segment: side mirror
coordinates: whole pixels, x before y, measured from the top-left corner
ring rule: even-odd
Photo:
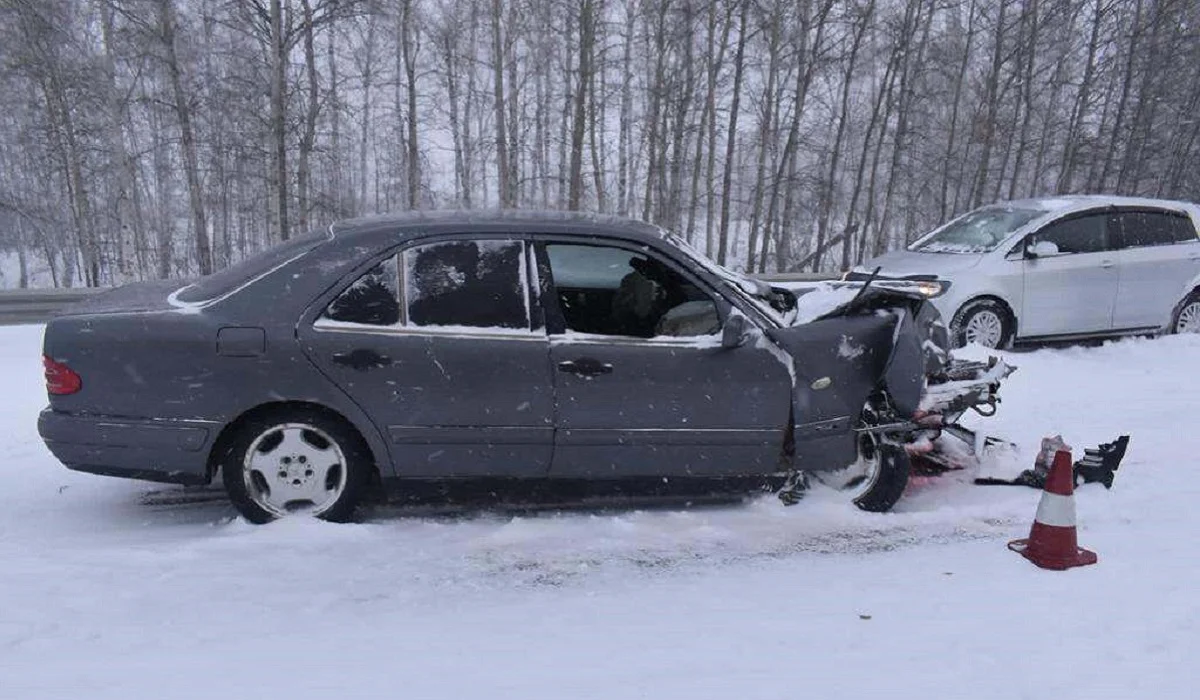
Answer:
[[[721,336],[721,346],[726,349],[733,349],[742,346],[747,340],[749,336],[750,326],[749,321],[742,315],[735,313],[731,313],[724,324]]]
[[[1026,248],[1026,255],[1031,258],[1048,257],[1058,255],[1060,252],[1058,247],[1055,243],[1048,241],[1037,241]]]

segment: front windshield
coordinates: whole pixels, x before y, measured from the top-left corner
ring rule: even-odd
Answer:
[[[666,234],[666,240],[687,255],[695,263],[703,267],[713,274],[723,279],[767,316],[783,326],[789,325],[795,312],[795,295],[788,290],[774,288],[765,283],[720,265],[701,253],[680,237],[674,234]]]
[[[932,253],[973,254],[991,252],[1014,232],[1032,220],[1048,212],[1038,209],[995,206],[973,211],[950,223],[911,250]]]

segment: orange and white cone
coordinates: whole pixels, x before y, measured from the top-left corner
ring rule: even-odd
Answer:
[[[1024,556],[1034,564],[1044,569],[1063,570],[1097,563],[1098,559],[1096,553],[1079,547],[1077,540],[1072,459],[1070,450],[1060,450],[1055,453],[1054,460],[1046,481],[1042,497],[1028,538],[1009,542],[1008,547]]]

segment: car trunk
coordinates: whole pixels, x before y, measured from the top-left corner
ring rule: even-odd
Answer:
[[[57,316],[69,316],[169,310],[173,308],[168,299],[171,293],[184,286],[186,282],[175,280],[158,280],[149,282],[133,283],[102,292],[65,307]]]

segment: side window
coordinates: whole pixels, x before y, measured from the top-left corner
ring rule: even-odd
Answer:
[[[323,318],[334,321],[380,326],[397,326],[401,319],[399,297],[398,271],[396,259],[393,255],[374,267],[353,283],[328,305]]]
[[[515,329],[529,329],[529,317],[524,269],[524,242],[511,240],[489,241],[470,240],[436,243],[405,250],[403,256],[404,297],[407,305],[407,326],[434,327],[440,326]]]
[[[1077,217],[1052,223],[1044,227],[1034,235],[1033,240],[1037,242],[1045,241],[1053,243],[1057,246],[1060,253],[1067,254],[1100,252],[1106,250],[1105,214],[1096,214]]]
[[[1172,217],[1174,226],[1174,240],[1181,243],[1192,242],[1200,242],[1200,238],[1190,216],[1182,215],[1178,216]]]
[[[1190,226],[1190,222],[1181,215],[1162,212],[1131,211],[1133,212],[1122,212],[1119,216],[1121,223],[1121,247],[1125,248],[1169,245],[1179,241],[1179,223]]]
[[[720,329],[718,309],[712,297],[667,265],[652,257],[617,247],[573,244],[546,244],[546,249],[559,303],[568,330],[581,333],[648,338],[658,336],[683,337],[712,335]]]

